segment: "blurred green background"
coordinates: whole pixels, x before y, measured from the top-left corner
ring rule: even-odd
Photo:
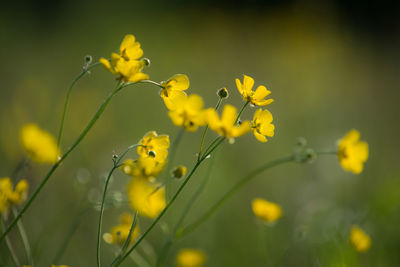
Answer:
[[[298,136],[305,136],[310,146],[318,150],[334,148],[337,140],[352,128],[358,129],[370,146],[370,157],[362,174],[357,176],[343,171],[334,155],[321,157],[312,164],[287,164],[263,173],[225,204],[208,222],[174,245],[167,261],[167,266],[173,266],[175,252],[184,247],[203,249],[209,257],[206,266],[400,266],[400,234],[399,99],[400,44],[398,15],[389,2],[313,1],[205,1],[201,2],[189,1],[18,1],[2,5],[0,13],[1,32],[0,149],[0,177],[9,176],[24,155],[18,140],[19,130],[24,123],[34,122],[55,135],[58,130],[66,91],[72,79],[82,70],[84,55],[91,54],[95,61],[117,50],[124,34],[133,33],[152,63],[145,71],[154,81],[162,81],[177,73],[188,74],[191,84],[189,92],[203,95],[207,108],[216,105],[216,89],[227,87],[230,91],[228,102],[239,107],[242,103],[233,80],[247,74],[254,78],[257,85],[267,85],[276,102],[267,108],[274,114],[275,137],[263,145],[250,135],[238,139],[234,145],[224,144],[216,156],[216,163],[206,189],[187,217],[186,223],[191,222],[217,200],[221,194],[250,171],[263,163],[291,152]],[[47,266],[52,262],[65,238],[71,236],[71,241],[58,263],[73,266],[95,266],[97,211],[82,213],[100,191],[106,174],[112,165],[111,156],[139,140],[147,131],[152,130],[175,137],[178,131],[170,121],[157,89],[149,84],[126,88],[111,103],[104,114],[86,138],[57,171],[37,200],[23,217],[36,258],[37,266]],[[74,88],[68,112],[62,147],[64,151],[78,135],[115,83],[113,76],[98,66]],[[283,209],[283,217],[273,228],[262,225],[251,212],[251,199],[261,197],[279,203]],[[205,163],[163,220],[163,224],[172,225],[203,178],[207,168]],[[176,162],[191,167],[194,163],[201,135],[200,131],[185,134],[179,148]],[[373,238],[370,252],[358,254],[349,246],[348,235],[352,224],[359,224]],[[50,167],[32,164],[28,171],[15,179],[28,178],[34,189]],[[117,223],[117,216],[130,208],[124,205],[105,211],[104,231]],[[167,236],[157,227],[146,240],[158,251]],[[129,178],[117,172],[109,195],[122,191]],[[102,248],[103,262],[110,262],[114,249],[105,243]],[[3,246],[0,264],[12,267],[8,254]],[[12,232],[11,237],[22,259],[24,255],[16,233]],[[81,224],[74,235],[70,234],[71,228],[81,219]],[[145,229],[151,220],[140,219],[141,228]],[[244,117],[251,118],[253,110],[246,110]],[[134,266],[129,259],[124,266]]]

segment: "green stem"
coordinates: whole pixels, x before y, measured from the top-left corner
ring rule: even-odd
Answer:
[[[197,160],[199,161],[201,157],[203,144],[204,144],[205,137],[209,127],[207,124],[204,130],[202,135],[201,142],[198,154],[198,158]],[[218,109],[222,101],[222,100],[221,96],[218,100],[217,104],[216,105],[215,110],[219,110]]]
[[[57,147],[60,148],[62,136],[64,125],[66,114],[67,109],[69,104],[70,95],[74,86],[85,74],[89,72],[89,70],[96,66],[100,65],[100,62],[97,62],[93,64],[83,68],[83,69],[79,75],[73,80],[67,92],[63,110],[59,132],[57,140]]]
[[[101,231],[103,218],[105,199],[106,199],[106,195],[109,183],[110,180],[114,171],[119,168],[119,164],[126,154],[132,149],[136,147],[141,146],[140,144],[134,144],[130,146],[121,154],[121,156],[116,159],[112,168],[109,172],[105,182],[104,190],[103,192],[101,204],[99,216],[98,228],[97,235],[97,248],[96,252],[97,258],[97,266],[100,267],[101,257],[100,249],[101,247],[101,241],[100,243],[101,237]]]
[[[235,124],[239,121],[240,117],[244,110],[248,105],[250,102],[249,101],[245,102],[245,103],[240,110],[235,121]]]
[[[176,236],[178,238],[180,238],[194,230],[208,219],[212,215],[232,196],[240,189],[246,184],[253,179],[259,174],[267,169],[277,166],[284,163],[290,162],[294,160],[294,155],[290,155],[267,163],[251,172],[233,186],[229,191],[225,193],[219,201],[215,204],[204,214],[198,219],[184,228],[180,230]]]
[[[32,267],[34,266],[33,258],[32,256],[32,252],[28,239],[26,232],[23,225],[22,220],[19,220],[17,224],[17,227],[21,237],[23,244],[27,257],[28,261]],[[14,216],[14,218],[17,214],[17,210],[13,206],[11,209]]]
[[[88,124],[79,136],[71,146],[67,150],[63,155],[52,167],[29,199],[18,214],[0,237],[0,244],[5,237],[17,223],[22,216],[31,205],[43,188],[49,179],[55,171],[59,166],[68,156],[80,143],[85,137],[96,122],[104,111],[111,100],[115,94],[119,92],[122,86],[119,82],[115,89],[111,92],[100,106]]]
[[[20,267],[21,265],[17,256],[14,250],[10,240],[8,237],[5,237],[6,243],[9,250],[12,258],[14,262],[17,267]],[[3,230],[5,227],[2,217],[0,220],[1,222],[1,226]]]
[[[318,155],[337,155],[338,151],[336,150],[327,150],[325,151],[320,151],[314,152]]]

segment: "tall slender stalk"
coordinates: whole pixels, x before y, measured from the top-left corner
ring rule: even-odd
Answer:
[[[25,229],[21,220],[19,220],[17,224],[17,227],[22,240],[23,245],[27,256],[28,261],[32,267],[34,266],[34,260],[33,262],[32,252],[28,239]],[[17,214],[17,211],[15,207],[12,207],[11,209],[14,216],[14,218]]]
[[[6,244],[9,250],[14,263],[17,267],[20,267],[21,265],[18,258],[16,254],[9,238],[5,236]],[[0,218],[0,224],[2,229],[6,228],[5,227],[3,220],[3,218]]]

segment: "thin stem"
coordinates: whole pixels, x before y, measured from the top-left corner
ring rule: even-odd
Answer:
[[[108,187],[110,180],[114,171],[119,168],[119,164],[126,154],[132,149],[136,147],[141,146],[140,144],[134,144],[130,146],[121,154],[121,156],[117,158],[118,159],[114,161],[114,164],[111,170],[110,170],[106,179],[103,193],[102,198],[99,216],[98,228],[97,235],[97,248],[96,252],[97,258],[97,266],[100,267],[101,257],[100,249],[101,247],[101,241],[100,243],[101,237],[101,232],[103,217],[105,200]]]
[[[8,237],[5,237],[6,244],[10,252],[12,258],[14,262],[17,267],[20,267],[21,265],[17,256],[14,250],[10,240]],[[5,227],[2,217],[0,220],[1,222],[1,226],[3,230]]]
[[[204,142],[207,131],[209,127],[207,124],[203,132],[202,136],[199,150],[198,155],[198,159],[196,160],[200,160],[202,151],[202,149]],[[219,110],[218,109],[222,101],[222,99],[220,96],[216,105],[215,110]]]
[[[259,174],[267,169],[277,166],[281,164],[289,162],[294,161],[294,155],[290,155],[267,163],[251,172],[238,182],[228,191],[222,196],[223,197],[198,219],[184,228],[180,230],[176,236],[177,238],[181,238],[194,230],[208,219],[212,215],[232,196],[240,189],[246,184],[253,179]]]
[[[23,244],[27,257],[28,261],[31,265],[32,267],[34,264],[32,254],[32,252],[28,239],[26,232],[23,225],[22,220],[19,220],[17,224],[17,227],[21,237]],[[17,210],[13,206],[11,209],[14,216],[14,218],[17,214]]]
[[[87,73],[89,72],[89,70],[96,66],[100,65],[100,62],[97,62],[93,64],[85,67],[84,67],[78,76],[73,80],[68,89],[65,100],[62,116],[57,141],[57,147],[60,148],[62,136],[64,125],[66,114],[67,109],[69,104],[70,94],[71,96],[72,89],[77,82]]]
[[[41,191],[49,179],[55,171],[59,166],[68,156],[80,143],[85,137],[104,111],[107,106],[115,94],[119,92],[122,87],[120,83],[118,84],[112,92],[111,92],[100,106],[88,124],[72,145],[67,150],[63,155],[52,167],[29,199],[18,214],[7,228],[0,238],[0,243],[15,225],[30,206],[37,196]]]
[[[318,155],[335,155],[339,152],[336,150],[327,150],[325,151],[320,151],[314,152]]]
[[[239,121],[240,117],[244,110],[248,105],[250,102],[248,101],[246,102],[245,103],[240,110],[237,117],[235,121],[235,124]]]

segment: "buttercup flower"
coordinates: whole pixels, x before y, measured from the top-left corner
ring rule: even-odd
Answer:
[[[210,128],[215,131],[220,135],[228,138],[229,142],[232,143],[234,142],[234,138],[241,136],[247,133],[251,130],[251,125],[249,121],[245,121],[238,125],[235,124],[236,119],[238,114],[236,108],[233,106],[228,104],[224,106],[224,108],[222,113],[221,120],[218,116],[217,112],[211,108],[206,110],[206,120]]]
[[[23,126],[20,132],[20,141],[22,146],[32,160],[39,163],[55,163],[58,159],[60,155],[60,151],[57,146],[55,138],[47,132],[41,129],[35,124],[28,124]]]
[[[279,219],[282,215],[282,211],[281,207],[277,204],[272,202],[267,201],[261,198],[257,198],[252,201],[252,208],[253,212],[258,218],[264,222],[268,223],[272,223]]]
[[[357,174],[361,173],[363,169],[363,165],[368,158],[369,151],[367,142],[363,141],[360,141],[360,133],[356,130],[353,129],[346,134],[343,138],[339,140],[338,145],[338,155],[339,161],[343,169]]]
[[[160,95],[163,99],[165,104],[169,110],[171,110],[175,109],[175,105],[171,102],[171,99],[177,96],[187,95],[183,92],[183,91],[188,89],[190,84],[187,76],[183,74],[177,74],[172,77],[166,81],[162,82],[161,81],[162,90],[160,91]]]
[[[124,38],[120,46],[120,54],[114,53],[111,54],[111,64],[106,58],[100,58],[99,62],[109,71],[114,74],[120,75],[122,80],[126,82],[137,82],[142,80],[149,79],[148,75],[141,72],[143,68],[147,63],[147,59],[139,60],[139,58],[143,56],[143,51],[140,46],[140,43],[136,42],[134,36],[128,33]]]
[[[2,213],[7,214],[12,204],[22,204],[26,199],[29,186],[27,181],[26,180],[22,180],[18,182],[15,188],[15,190],[13,190],[13,186],[10,178],[6,177],[4,178],[0,178],[0,213]]]
[[[139,214],[151,218],[156,218],[165,207],[166,203],[165,196],[165,187],[158,188],[158,185],[150,182],[144,177],[134,177],[128,185],[128,195],[132,209],[137,210]]]
[[[273,119],[272,114],[267,110],[258,109],[255,113],[252,122],[251,121],[252,129],[253,133],[257,140],[264,143],[268,141],[267,140],[266,136],[271,137],[275,136],[274,135],[274,130],[275,128],[273,124],[271,123]]]
[[[275,100],[271,99],[265,99],[271,92],[264,86],[258,86],[256,90],[252,92],[252,89],[254,85],[254,79],[246,75],[245,74],[243,80],[243,84],[242,84],[239,79],[235,79],[236,83],[238,89],[244,100],[244,101],[248,101],[252,104],[258,106],[265,106],[271,104]]]
[[[353,225],[350,234],[350,242],[355,249],[356,250],[362,253],[368,251],[371,245],[371,239],[362,229],[355,225]]]
[[[128,213],[122,213],[119,218],[120,224],[117,225],[113,227],[110,231],[110,233],[104,233],[103,238],[107,243],[112,244],[116,244],[120,246],[122,246],[126,241],[129,235],[130,229],[132,225],[134,218],[135,217]],[[129,243],[131,243],[138,237],[139,233],[139,228],[137,224],[137,222],[130,237]]]
[[[140,157],[135,161],[131,159],[126,160],[121,167],[121,170],[126,174],[134,177],[139,176],[146,177],[150,179],[157,176],[163,169],[165,165],[165,161],[161,162],[157,161],[155,158],[151,157],[147,156],[149,157]]]
[[[200,250],[192,249],[181,249],[178,253],[176,258],[176,262],[178,267],[199,267],[203,266],[206,260],[206,256],[204,252]]]
[[[159,135],[154,131],[150,131],[139,141],[140,145],[142,145],[137,148],[137,153],[142,157],[153,156],[158,162],[162,162],[166,160],[168,154],[168,150],[170,143],[168,135]]]
[[[175,126],[183,126],[185,130],[193,132],[197,130],[199,126],[205,125],[204,113],[203,108],[203,101],[201,97],[195,94],[190,95],[189,97],[185,94],[179,94],[172,97],[171,101],[175,109],[170,111],[168,114]]]

